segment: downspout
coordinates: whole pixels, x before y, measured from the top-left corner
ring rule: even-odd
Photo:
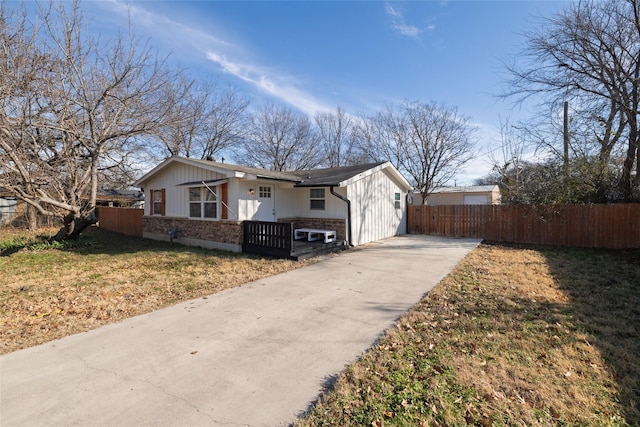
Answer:
[[[334,191],[334,186],[330,186],[330,193],[336,197],[343,201],[347,204],[347,240],[349,247],[353,246],[352,243],[352,231],[351,222],[352,224],[351,215],[351,201],[345,197],[342,196]]]

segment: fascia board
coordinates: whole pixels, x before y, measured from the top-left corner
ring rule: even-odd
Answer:
[[[400,185],[405,187],[405,190],[409,191],[413,188],[406,179],[397,170],[390,162],[385,162],[368,170],[354,176],[350,178],[339,183],[339,187],[345,187],[359,180],[369,176],[381,170],[387,169],[391,176],[396,179]]]

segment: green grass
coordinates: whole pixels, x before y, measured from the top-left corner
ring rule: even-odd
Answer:
[[[475,250],[367,353],[340,375],[331,390],[324,394],[306,416],[297,421],[297,426],[377,426],[386,425],[409,426],[609,426],[640,425],[640,251],[616,251],[485,245]]]

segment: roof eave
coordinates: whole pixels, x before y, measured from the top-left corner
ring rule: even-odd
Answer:
[[[133,183],[134,186],[139,187],[151,177],[175,162],[206,169],[214,171],[223,175],[227,178],[236,177],[242,178],[245,174],[245,173],[218,167],[214,164],[210,165],[187,158],[176,156],[172,156],[165,160]]]

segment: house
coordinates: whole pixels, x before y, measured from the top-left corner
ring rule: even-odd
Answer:
[[[483,186],[465,186],[443,187],[436,187],[428,197],[425,204],[430,206],[441,205],[496,205],[501,203],[501,195],[499,186],[495,185],[485,185]],[[423,204],[420,192],[414,192],[412,196],[412,204]]]
[[[21,202],[14,197],[8,193],[0,192],[0,226],[10,225],[12,222],[25,212],[25,204]]]
[[[245,242],[243,223],[250,221],[291,224],[294,230],[306,229],[335,231],[335,240],[356,246],[392,236],[406,233],[406,198],[412,187],[391,163],[386,162],[326,169],[290,172],[279,172],[237,165],[175,156],[168,158],[134,183],[144,191],[146,201],[143,222],[143,236],[151,239],[164,240],[174,239],[183,244],[240,252]]]
[[[98,206],[121,207],[135,207],[133,208],[141,207],[144,203],[144,196],[141,191],[135,190],[126,190],[105,189],[97,191],[96,204]]]

